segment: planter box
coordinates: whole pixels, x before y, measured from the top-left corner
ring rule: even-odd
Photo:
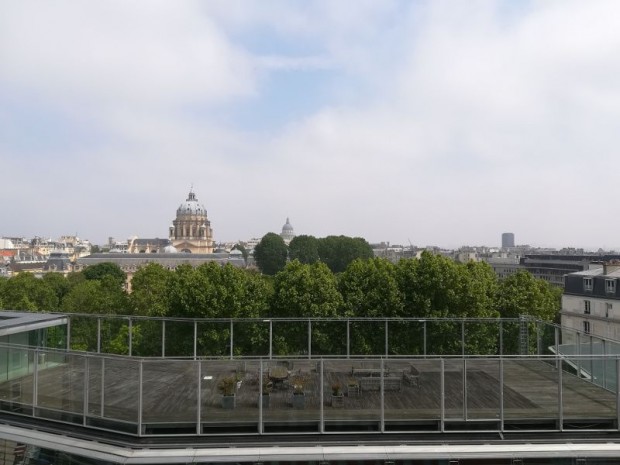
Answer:
[[[236,396],[234,395],[230,395],[232,396],[222,396],[221,401],[222,408],[227,409],[234,409],[235,407]]]
[[[305,394],[293,394],[292,397],[292,402],[293,408],[298,409],[304,409],[305,407]]]
[[[344,407],[344,396],[345,395],[342,394],[338,395],[332,395],[331,398],[331,403],[332,407],[339,408]]]

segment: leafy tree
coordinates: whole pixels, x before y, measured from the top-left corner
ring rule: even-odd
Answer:
[[[336,280],[325,264],[319,262],[311,265],[306,265],[295,260],[286,265],[285,269],[276,275],[274,281],[274,292],[272,308],[272,315],[278,317],[338,317],[342,305],[342,297],[338,290]]]
[[[129,296],[130,304],[134,314],[146,316],[167,316],[169,309],[169,281],[171,278],[172,272],[164,268],[161,264],[150,263],[135,272],[131,281],[132,291]]]
[[[301,235],[293,238],[289,244],[289,255],[291,261],[297,259],[303,264],[311,264],[317,262],[319,259],[319,254],[318,250],[319,244],[319,240],[313,236],[305,235]]]
[[[8,281],[8,278],[2,277],[0,277],[0,309],[5,307],[3,306],[4,290]]]
[[[123,287],[126,281],[126,275],[117,264],[110,262],[103,262],[88,267],[83,270],[82,273],[87,280],[102,280],[104,277],[108,276],[118,283],[118,286]]]
[[[208,278],[204,273],[200,273],[194,268],[186,263],[177,267],[171,277],[169,283],[169,316],[188,318],[197,318],[210,316],[207,308],[209,300],[209,285]]]
[[[169,283],[173,273],[159,264],[150,263],[135,272],[131,281],[132,291],[129,295],[129,301],[133,314],[145,316],[153,316],[160,317],[167,316],[169,311]],[[142,336],[133,338],[133,353],[142,356],[161,356],[162,325],[160,321],[146,321],[138,320],[134,322],[133,331],[137,331],[135,336]],[[128,327],[126,332],[128,336]]]
[[[254,258],[258,267],[262,273],[269,275],[274,275],[285,267],[287,261],[288,249],[282,238],[278,234],[272,233],[267,233],[256,246],[254,250]]]
[[[551,322],[556,318],[561,306],[561,291],[554,288],[545,281],[535,278],[531,273],[522,270],[500,281],[498,290],[496,306],[502,317],[507,318],[517,318],[521,315],[528,315],[543,320]]]
[[[296,260],[286,265],[285,269],[276,275],[274,281],[274,291],[271,317],[336,317],[340,313],[342,305],[342,298],[337,288],[336,279],[325,264],[318,262],[311,265],[303,264]],[[287,336],[276,338],[275,343],[276,351],[282,353],[298,353],[305,350],[307,346],[306,323],[279,323],[279,333]],[[328,351],[329,345],[338,343],[338,334],[318,331],[312,335],[316,338],[312,343],[317,345],[317,350]]]
[[[339,287],[344,301],[345,315],[352,317],[397,317],[401,315],[403,306],[402,295],[397,282],[394,264],[380,257],[368,260],[358,259],[352,262],[340,276]],[[352,340],[352,350],[358,354],[379,354],[384,353],[384,331],[377,331],[376,324],[357,322]],[[398,337],[394,337],[394,344]]]
[[[339,282],[339,287],[343,297],[346,315],[353,317],[386,317],[401,316],[403,306],[402,295],[397,283],[394,265],[386,259],[376,258],[368,260],[357,259],[351,263],[340,277]]]
[[[127,297],[124,291],[116,286],[116,280],[108,276],[100,280],[88,280],[75,285],[68,293],[63,300],[61,307],[63,311],[73,313],[114,314],[128,314],[128,308]]]
[[[369,259],[374,257],[372,249],[366,240],[362,238],[354,238],[343,236],[330,236],[318,240],[318,251],[320,260],[327,264],[331,271],[335,273],[343,272],[350,263],[357,259]]]
[[[520,271],[500,281],[496,301],[496,307],[502,318],[517,318],[522,315],[529,316],[551,322],[558,318],[561,307],[561,289],[553,287],[544,280],[538,279],[526,271]],[[526,349],[519,344],[519,324],[504,324],[503,353],[519,353]],[[532,336],[529,341],[530,346],[527,350],[533,350],[537,339]],[[529,326],[530,334],[536,330],[533,322]]]
[[[48,283],[40,279],[29,273],[21,273],[12,277],[4,284],[3,299],[3,305],[5,309],[15,310],[36,311],[54,311],[58,309],[58,298],[53,289]]]
[[[420,259],[401,260],[397,265],[397,272],[399,285],[404,297],[404,314],[409,317],[432,318],[493,318],[498,316],[493,303],[496,281],[488,265],[472,263],[463,265],[441,256],[424,251]],[[428,347],[426,352],[441,354],[460,354],[462,350],[461,341],[461,323],[456,321],[427,322]],[[467,345],[465,349],[467,353],[484,353],[493,352],[496,344],[496,329],[488,325],[479,325],[476,333],[471,331],[466,340]]]
[[[49,272],[44,274],[42,279],[45,283],[49,285],[56,295],[59,303],[61,303],[63,298],[69,291],[71,287],[71,284],[65,276],[60,273]]]

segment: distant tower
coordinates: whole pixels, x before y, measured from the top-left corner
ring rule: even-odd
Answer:
[[[514,234],[515,233],[503,233],[502,236],[502,248],[513,248],[515,247]]]
[[[289,218],[287,217],[285,225],[283,226],[282,231],[280,235],[286,244],[290,243],[290,242],[295,236],[295,234],[292,226],[289,221]]]

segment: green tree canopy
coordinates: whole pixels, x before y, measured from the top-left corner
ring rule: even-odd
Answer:
[[[350,263],[357,259],[368,259],[373,258],[374,254],[372,249],[366,240],[362,238],[353,238],[345,236],[329,236],[318,240],[318,250],[320,260],[327,264],[331,271],[335,273],[343,272]]]
[[[289,254],[290,260],[299,260],[300,263],[305,264],[311,264],[317,262],[319,258],[318,248],[319,244],[319,240],[313,236],[305,235],[301,235],[293,238],[289,244]]]
[[[274,275],[285,267],[287,261],[288,249],[282,238],[277,234],[271,232],[266,234],[256,246],[254,250],[254,258],[258,267],[262,273],[269,275]]]
[[[337,289],[337,284],[334,276],[325,264],[319,262],[312,264],[301,264],[297,259],[286,265],[285,269],[276,275],[274,281],[274,291],[272,309],[272,316],[281,317],[335,317],[340,313],[342,305],[342,298]],[[280,322],[274,337],[274,344],[276,353],[292,353],[301,354],[306,353],[308,346],[308,337],[306,324],[297,322]],[[343,328],[334,326],[323,327],[317,322],[313,327],[313,341],[314,353],[335,353],[335,347],[342,342],[341,334]]]
[[[284,270],[276,275],[274,281],[274,292],[272,308],[272,316],[281,317],[338,317],[342,304],[342,297],[337,288],[336,279],[325,264],[319,262],[311,265],[303,264],[296,260],[287,264]]]
[[[75,285],[64,298],[61,307],[63,311],[74,313],[117,314],[125,314],[129,313],[129,307],[126,293],[116,285],[116,280],[112,277],[107,276],[100,280],[87,280]]]
[[[82,271],[83,276],[88,280],[102,280],[106,276],[113,278],[117,282],[120,287],[123,287],[126,281],[126,275],[117,264],[110,262],[104,262],[89,266]]]
[[[403,298],[397,282],[395,268],[393,264],[387,260],[380,258],[376,258],[368,260],[355,259],[346,269],[339,278],[339,287],[344,300],[344,306],[347,316],[356,317],[394,317],[402,315],[403,303]]]
[[[8,279],[4,286],[3,297],[2,302],[5,309],[15,310],[38,311],[56,311],[58,308],[59,300],[53,288],[45,281],[36,277],[29,273],[21,273]]]
[[[148,316],[167,316],[169,309],[169,282],[172,276],[172,272],[164,268],[161,264],[150,263],[135,272],[131,282],[132,291],[129,296],[130,304],[134,314]]]
[[[50,272],[44,274],[42,280],[52,288],[57,297],[59,303],[61,302],[65,295],[69,292],[71,288],[71,284],[65,276],[60,273]]]
[[[536,278],[530,273],[526,271],[520,271],[500,281],[496,301],[496,307],[501,316],[505,318],[517,318],[521,315],[527,315],[547,321],[552,321],[556,318],[561,307],[561,289],[554,288],[545,281]]]

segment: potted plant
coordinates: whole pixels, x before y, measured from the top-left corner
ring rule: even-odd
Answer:
[[[273,388],[273,382],[266,378],[263,381],[261,388],[261,393],[260,400],[262,403],[262,408],[269,408],[270,404],[270,394]]]
[[[336,382],[331,385],[332,391],[332,395],[331,399],[332,403],[332,407],[343,407],[344,405],[344,395],[342,391],[342,386],[340,383]]]
[[[359,382],[355,377],[354,379],[353,377],[348,379],[347,386],[347,392],[348,396],[355,396],[359,395],[360,390],[359,386]]]
[[[223,408],[228,409],[233,409],[235,406],[235,396],[236,392],[237,382],[236,376],[232,375],[223,377],[219,382],[217,386],[218,390],[222,395],[221,402]]]
[[[304,382],[305,380],[301,377],[297,377],[293,379],[293,388],[292,403],[294,408],[299,409],[303,409],[305,406],[305,401]]]

